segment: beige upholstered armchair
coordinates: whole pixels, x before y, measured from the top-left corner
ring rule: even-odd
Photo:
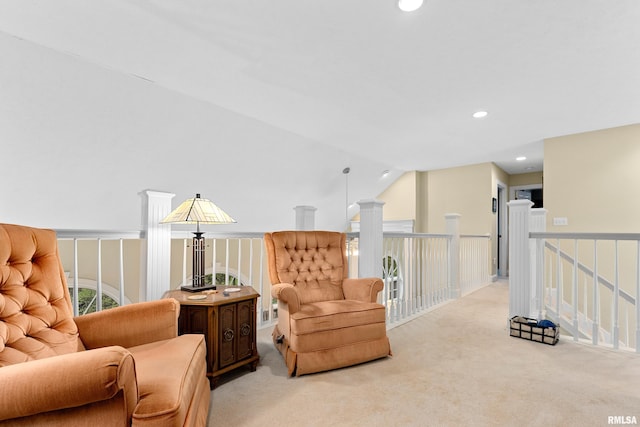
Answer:
[[[162,426],[205,426],[207,421],[210,393],[209,383],[206,376],[205,345],[203,335],[177,335],[177,324],[180,306],[176,300],[168,299],[129,305],[73,318],[70,297],[58,252],[56,235],[53,231],[0,223],[0,426],[114,426],[137,425]]]
[[[376,302],[378,293],[383,289],[383,282],[378,278],[349,279],[346,255],[346,234],[326,231],[282,231],[264,234],[268,258],[269,275],[272,285],[272,296],[278,300],[278,322],[273,331],[274,344],[283,355],[290,375],[301,375],[344,367],[385,357],[391,354],[390,345],[386,334],[385,307]]]

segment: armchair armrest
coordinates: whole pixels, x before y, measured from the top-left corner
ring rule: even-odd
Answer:
[[[126,408],[123,408],[123,414],[130,418],[138,401],[138,393],[133,356],[127,350],[121,347],[114,346],[88,351],[83,351],[5,366],[0,369],[0,382],[2,386],[0,393],[0,420],[5,420],[22,417],[53,411],[60,409],[77,407],[108,399],[123,391]]]
[[[127,305],[85,315],[74,318],[81,339],[87,349],[116,345],[127,348],[148,343],[172,338],[178,336],[178,320],[180,305],[178,301],[171,298]]]
[[[365,302],[376,302],[377,300],[378,293],[383,289],[384,285],[381,279],[377,278],[348,278],[343,280],[343,291],[346,299],[350,299]]]
[[[272,297],[277,299],[287,304],[288,306],[289,314],[292,314],[300,310],[300,299],[297,292],[295,286],[289,283],[280,283],[272,286],[271,289],[271,293]]]

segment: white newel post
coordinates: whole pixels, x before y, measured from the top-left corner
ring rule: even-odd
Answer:
[[[455,299],[460,298],[461,294],[460,281],[460,219],[461,215],[456,213],[445,214],[446,230],[446,234],[452,235],[449,248],[449,298]]]
[[[302,205],[300,206],[296,206],[294,209],[296,213],[296,230],[304,231],[307,230],[315,230],[315,211],[318,209],[312,206],[306,206]]]
[[[165,291],[170,289],[171,234],[171,224],[159,224],[171,211],[171,200],[176,194],[146,190],[140,193],[142,200],[142,220],[143,242],[141,248],[141,276],[140,301],[148,301],[160,299]]]
[[[358,277],[382,277],[383,267],[383,208],[384,202],[376,200],[364,200],[358,202],[360,209],[360,228],[358,248],[359,252],[358,259]]]
[[[509,211],[509,318],[517,315],[520,316],[531,317],[532,294],[531,279],[531,263],[529,235],[530,229],[530,211],[533,204],[530,200],[514,200],[507,203]]]
[[[534,240],[530,240],[529,247],[530,245],[531,264],[530,262],[531,274],[532,298],[531,312],[539,321],[545,318],[543,285],[544,273],[544,240],[540,239]],[[530,217],[529,232],[546,232],[546,218],[547,210],[543,208],[530,209]]]

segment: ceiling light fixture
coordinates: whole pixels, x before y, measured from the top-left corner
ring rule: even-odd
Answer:
[[[488,112],[484,111],[478,111],[474,113],[473,112],[473,117],[476,118],[483,118],[487,116],[488,114]]]
[[[423,0],[399,0],[398,2],[398,6],[402,11],[409,12],[415,11],[421,7],[423,3]]]
[[[527,159],[525,156],[520,156],[516,158],[516,161],[523,161]]]
[[[390,173],[389,170],[384,170],[382,173],[381,177],[384,178],[386,178],[389,174]]]

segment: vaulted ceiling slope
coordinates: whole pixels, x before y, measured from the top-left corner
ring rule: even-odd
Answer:
[[[303,1],[110,0],[105,2],[0,0],[0,144],[11,165],[35,161],[40,167],[22,179],[22,188],[9,190],[0,207],[0,215],[19,221],[42,222],[42,215],[29,218],[37,202],[24,201],[20,206],[5,207],[26,192],[41,191],[49,205],[69,204],[76,213],[73,226],[62,215],[47,226],[137,228],[139,191],[147,187],[176,193],[175,205],[197,191],[213,199],[240,221],[235,229],[256,230],[292,227],[293,206],[308,204],[318,207],[317,227],[342,229],[345,220],[346,180],[341,170],[350,165],[348,202],[374,197],[405,170],[426,170],[493,161],[511,174],[542,169],[542,139],[640,122],[640,3],[636,0],[487,0],[429,0],[415,13],[400,12],[395,0]],[[79,194],[89,194],[109,209],[109,215],[75,201]],[[2,179],[16,179],[17,165],[0,170]],[[470,117],[477,110],[489,111],[484,120]],[[524,163],[513,162],[520,154],[529,157]],[[388,178],[380,178],[383,170],[392,171]]]

